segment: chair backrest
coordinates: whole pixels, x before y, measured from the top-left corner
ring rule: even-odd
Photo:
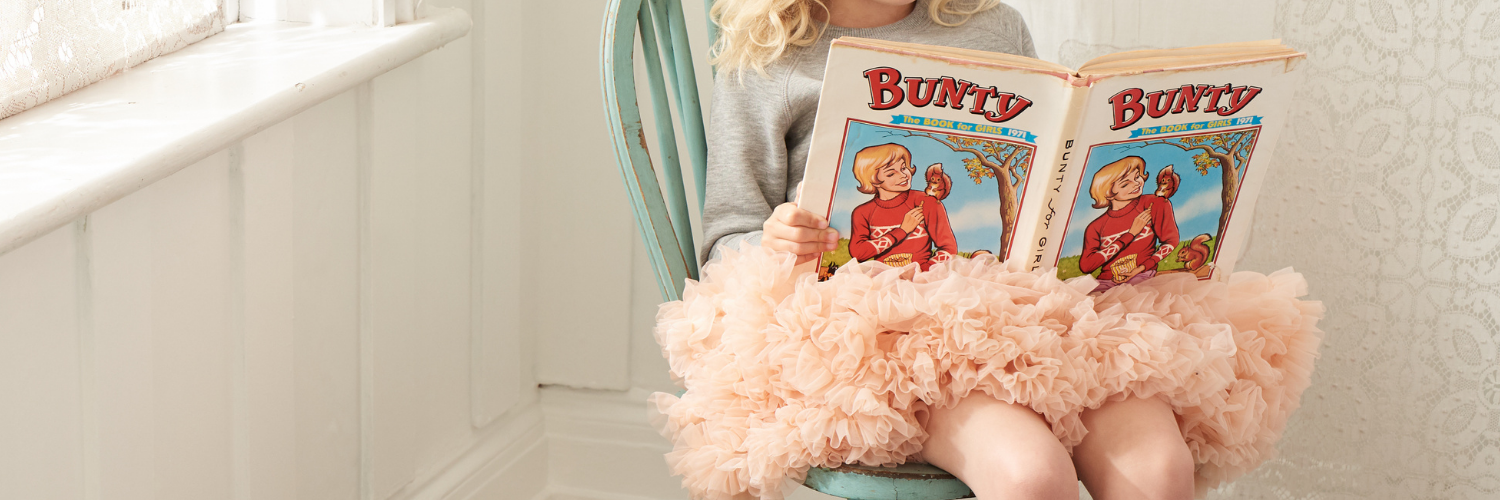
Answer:
[[[610,0],[604,21],[601,45],[601,69],[605,105],[618,163],[646,247],[650,256],[664,300],[678,300],[686,279],[697,279],[697,260],[669,99],[674,99],[690,160],[699,210],[703,207],[706,140],[693,63],[680,0]],[[633,55],[637,31],[640,36],[648,82],[665,190],[659,183],[647,147],[641,111],[637,101]],[[715,39],[715,26],[709,22],[709,40]],[[706,9],[713,0],[705,0]]]
[[[601,48],[601,66],[606,110],[619,166],[632,203],[638,225],[651,258],[664,300],[678,300],[687,278],[697,279],[696,257],[668,95],[674,96],[692,165],[699,209],[703,207],[703,181],[706,168],[706,142],[692,59],[679,0],[610,0],[604,21]],[[818,468],[809,471],[807,486],[823,493],[878,500],[943,500],[973,496],[969,489],[953,476],[928,465],[911,463],[901,468],[870,473],[858,467]],[[647,148],[645,132],[636,96],[633,55],[637,26],[641,37],[666,189],[661,189]],[[708,22],[708,40],[716,39],[716,26]],[[705,0],[706,10],[714,0]]]

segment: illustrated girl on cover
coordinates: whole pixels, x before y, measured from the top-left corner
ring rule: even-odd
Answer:
[[[1093,208],[1108,209],[1087,226],[1079,268],[1086,274],[1102,268],[1098,277],[1099,283],[1094,292],[1100,292],[1124,283],[1137,284],[1155,276],[1158,262],[1172,253],[1179,240],[1178,229],[1171,204],[1165,197],[1141,193],[1148,177],[1143,158],[1128,156],[1101,168],[1092,179],[1089,193],[1094,201]]]
[[[943,204],[939,199],[920,191],[911,189],[911,181],[915,173],[909,150],[898,144],[890,143],[863,148],[855,156],[853,171],[861,193],[876,195],[852,211],[849,250],[850,256],[859,261],[877,259],[889,265],[898,267],[916,261],[925,272],[932,263],[945,261],[957,255],[957,245]]]

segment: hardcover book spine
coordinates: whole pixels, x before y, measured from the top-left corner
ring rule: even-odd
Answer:
[[[1024,215],[1035,219],[1029,239],[1029,252],[1021,256],[1023,268],[1027,271],[1055,267],[1069,213],[1072,208],[1077,184],[1083,169],[1083,153],[1085,146],[1078,138],[1088,95],[1091,89],[1087,86],[1069,85],[1071,92],[1065,118],[1058,136],[1055,156],[1047,166],[1046,182],[1042,186],[1042,203],[1034,205],[1037,211]]]

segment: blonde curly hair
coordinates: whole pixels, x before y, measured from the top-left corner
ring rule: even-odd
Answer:
[[[822,11],[826,19],[826,0],[716,0],[710,10],[710,17],[720,28],[719,36],[711,48],[711,63],[721,71],[737,72],[748,68],[764,75],[765,67],[778,58],[791,46],[809,46],[818,38],[826,24],[815,19],[814,11]],[[928,14],[933,21],[943,26],[959,26],[975,14],[999,5],[1001,0],[931,0],[927,6]]]

